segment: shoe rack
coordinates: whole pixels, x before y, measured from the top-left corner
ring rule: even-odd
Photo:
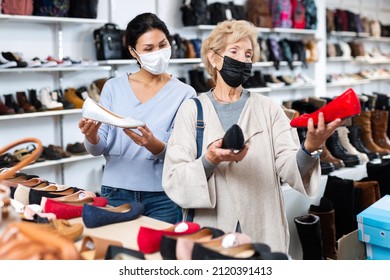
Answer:
[[[52,144],[65,148],[68,143],[82,142],[83,138],[77,127],[78,121],[81,117],[81,109],[66,109],[62,110],[51,110],[40,112],[26,113],[0,116],[0,130],[5,137],[1,137],[0,144],[4,145],[19,138],[27,137],[35,137],[41,140],[45,146]],[[69,80],[82,80],[85,74],[94,72],[93,76],[101,77],[102,75],[107,76],[111,70],[111,66],[77,66],[72,66],[8,68],[0,69],[0,79],[2,86],[0,93],[3,95],[20,91],[25,91],[30,88],[41,88],[49,84],[52,89],[62,89],[71,86]],[[63,59],[65,46],[70,43],[64,41],[66,37],[65,32],[73,31],[73,27],[82,25],[92,34],[93,29],[104,24],[106,20],[94,19],[68,18],[53,17],[8,15],[0,14],[0,24],[5,28],[10,27],[18,33],[24,47],[16,50],[8,50],[4,49],[0,51],[17,51],[28,52],[29,44],[22,39],[27,36],[25,32],[25,26],[33,26],[38,30],[46,30],[45,37],[51,38],[51,54],[61,60]],[[58,160],[48,160],[27,166],[23,170],[31,174],[37,174],[53,182],[72,185],[76,184],[75,176],[67,173],[67,169],[77,169],[74,163],[79,162],[83,165],[92,165],[88,161],[95,160],[95,170],[100,170],[103,163],[102,158],[97,158],[90,155],[82,155]],[[88,181],[96,184],[95,188],[99,187],[101,182]],[[21,89],[19,86],[20,81],[24,81]],[[85,78],[86,81],[92,81],[92,78]],[[35,50],[35,54],[39,55],[39,50]],[[88,183],[81,183],[83,188]]]
[[[371,24],[369,25],[370,31],[366,30],[362,33],[346,31],[332,31],[327,33],[327,42],[332,43],[345,43],[354,42],[363,45],[364,55],[355,57],[349,56],[345,56],[327,57],[326,62],[327,69],[326,73],[328,77],[330,75],[347,74],[346,79],[342,75],[339,80],[334,78],[326,84],[326,88],[331,96],[335,92],[342,91],[350,87],[354,88],[357,93],[372,94],[373,91],[387,93],[390,80],[390,37],[380,37],[379,34],[373,36]],[[365,17],[369,20],[376,20],[388,26],[387,19],[389,15],[388,8],[388,2],[376,0],[370,1],[358,1],[344,0],[340,1],[332,0],[327,2],[326,8],[330,10],[340,9],[352,12],[359,15],[361,19]],[[352,78],[355,73],[369,74],[361,77]]]

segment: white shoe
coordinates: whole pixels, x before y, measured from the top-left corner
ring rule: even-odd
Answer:
[[[40,96],[39,98],[42,104],[46,106],[48,110],[62,110],[63,108],[63,104],[52,99],[51,92],[50,88],[46,87],[45,87],[40,90]],[[54,95],[56,99],[57,94],[56,91]]]
[[[112,112],[106,109],[89,97],[87,97],[83,104],[82,111],[82,116],[85,118],[104,123],[123,128],[133,128],[142,127],[146,124],[142,121],[134,119],[130,117],[125,118],[115,114]]]

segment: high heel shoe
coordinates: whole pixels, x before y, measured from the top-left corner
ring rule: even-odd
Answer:
[[[134,119],[130,117],[125,118],[114,113],[108,110],[97,103],[91,98],[87,97],[83,104],[82,111],[82,116],[85,118],[104,123],[123,128],[133,128],[142,127],[146,124],[142,121]]]
[[[144,211],[144,205],[141,203],[127,203],[116,207],[101,207],[85,204],[82,211],[82,217],[84,224],[87,228],[93,228],[100,227],[106,225],[133,220],[140,216]]]
[[[342,94],[334,99],[323,107],[314,112],[309,114],[305,113],[298,117],[291,120],[290,125],[293,127],[307,127],[308,121],[312,117],[314,126],[318,125],[318,116],[321,111],[324,115],[325,124],[331,122],[338,118],[343,119],[359,114],[361,110],[360,102],[358,97],[351,87]]]

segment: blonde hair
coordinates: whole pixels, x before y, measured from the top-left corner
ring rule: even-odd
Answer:
[[[212,31],[207,38],[203,40],[202,44],[201,55],[206,69],[215,84],[217,76],[216,69],[212,65],[208,58],[208,53],[211,49],[217,53],[225,49],[228,44],[234,43],[244,38],[249,38],[252,44],[253,49],[253,53],[252,62],[258,61],[260,54],[260,50],[257,39],[259,33],[255,26],[251,23],[247,21],[243,20],[225,20],[227,21],[220,22]]]

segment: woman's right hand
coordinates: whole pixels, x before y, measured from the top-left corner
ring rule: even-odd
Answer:
[[[101,124],[101,122],[97,122],[89,119],[82,118],[79,123],[79,127],[81,131],[85,136],[88,142],[94,145],[95,145],[99,142],[98,131],[99,128]]]
[[[208,146],[206,154],[206,159],[210,162],[214,164],[219,164],[219,163],[224,161],[233,162],[233,161],[238,162],[242,160],[246,155],[249,149],[249,143],[245,144],[244,148],[238,152],[236,153],[229,149],[225,149],[221,148],[223,140],[219,139]]]

